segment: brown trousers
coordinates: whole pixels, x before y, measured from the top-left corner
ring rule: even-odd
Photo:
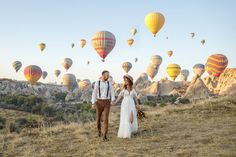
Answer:
[[[101,131],[101,116],[104,110],[104,127],[103,136],[105,136],[107,134],[108,130],[108,121],[110,108],[111,104],[110,105],[111,101],[109,100],[104,100],[98,99],[96,103],[96,109],[97,125],[98,131]]]

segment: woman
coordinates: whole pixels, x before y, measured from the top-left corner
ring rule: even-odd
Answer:
[[[133,78],[129,75],[125,75],[124,78],[124,88],[120,93],[116,101],[115,100],[115,104],[120,101],[121,98],[123,98],[121,106],[120,121],[119,129],[118,133],[118,137],[123,138],[131,138],[131,134],[136,132],[138,131],[137,112],[136,108],[138,108],[138,103],[137,94],[135,90],[133,88]],[[137,104],[136,106],[135,104],[135,100]]]

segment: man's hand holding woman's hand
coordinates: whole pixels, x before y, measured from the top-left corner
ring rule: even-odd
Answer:
[[[95,103],[91,105],[92,110],[93,109],[96,109],[96,103]]]

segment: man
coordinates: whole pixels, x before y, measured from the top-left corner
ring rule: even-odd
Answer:
[[[114,105],[115,96],[113,87],[111,83],[108,79],[109,79],[109,71],[104,70],[102,73],[102,76],[100,80],[96,82],[95,83],[92,95],[92,108],[95,109],[96,107],[97,126],[98,132],[98,136],[101,137],[101,116],[104,111],[104,124],[103,139],[104,141],[108,141],[107,135],[108,129],[108,120],[110,108],[111,104]]]

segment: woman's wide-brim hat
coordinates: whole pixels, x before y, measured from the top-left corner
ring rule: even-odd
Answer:
[[[133,80],[132,76],[131,76],[127,74],[123,76],[124,80],[125,78],[129,79],[133,84]]]

